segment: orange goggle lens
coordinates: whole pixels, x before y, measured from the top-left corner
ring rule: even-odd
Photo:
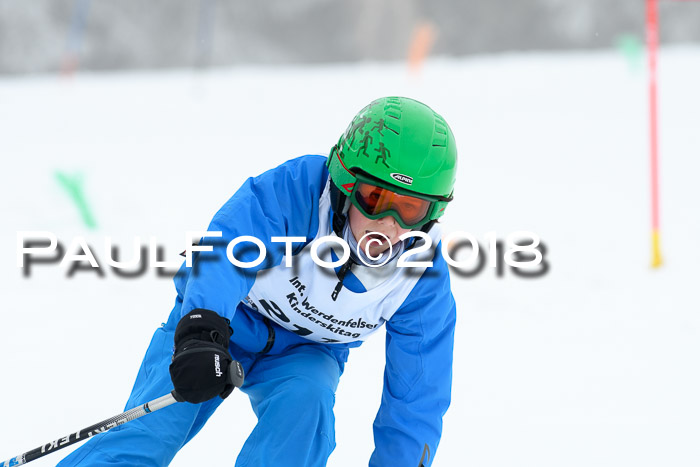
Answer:
[[[397,213],[406,225],[413,225],[419,223],[427,216],[432,203],[430,201],[412,196],[399,194],[387,189],[373,185],[361,182],[357,182],[354,191],[354,195],[356,200],[365,213],[371,216],[376,216],[391,210]]]

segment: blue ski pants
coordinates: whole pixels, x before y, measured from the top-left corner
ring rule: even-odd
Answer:
[[[318,344],[302,338],[272,323],[265,323],[260,314],[240,305],[231,324],[234,332],[229,348],[234,359],[240,361],[245,371],[245,382],[241,391],[248,395],[258,421],[238,456],[235,466],[276,467],[324,466],[335,446],[333,409],[336,389],[347,358],[348,348]],[[62,467],[103,465],[144,466],[167,466],[182,446],[197,434],[222,401],[217,397],[201,404],[177,403],[93,437],[58,464]],[[180,316],[180,304],[178,300],[167,323],[156,331],[147,351],[125,410],[135,407],[166,394],[173,389],[168,369],[171,361],[174,331]],[[274,328],[275,342],[269,352],[261,354],[268,341],[268,325]],[[241,397],[237,389],[230,397]]]

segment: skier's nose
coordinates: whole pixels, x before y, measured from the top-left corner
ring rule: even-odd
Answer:
[[[395,228],[398,224],[394,218],[393,216],[389,215],[386,216],[378,219],[378,223],[384,226],[392,228]]]

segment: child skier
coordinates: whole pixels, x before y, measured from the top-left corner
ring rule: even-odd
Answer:
[[[197,433],[245,372],[241,391],[247,394],[259,421],[237,457],[236,466],[324,466],[335,446],[333,409],[335,392],[349,352],[386,323],[386,363],[381,404],[374,423],[375,448],[369,466],[430,466],[441,436],[442,418],[450,403],[453,343],[456,311],[447,267],[438,247],[441,233],[436,222],[453,196],[457,159],[454,137],[445,120],[425,105],[409,98],[391,97],[376,100],[359,112],[327,157],[309,155],[294,159],[247,181],[215,215],[203,240],[194,254],[193,267],[183,266],[175,279],[178,298],[167,322],[155,332],[126,407],[131,408],[171,392],[181,402],[92,438],[58,465],[168,465],[179,449]],[[333,270],[319,266],[315,241],[328,236],[336,240],[322,260],[339,264]],[[233,240],[243,236],[258,238],[263,247]],[[401,267],[403,261],[432,261],[432,265]],[[349,258],[339,246],[343,240],[349,247]]]

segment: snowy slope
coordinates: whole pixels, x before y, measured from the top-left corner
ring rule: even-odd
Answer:
[[[52,230],[67,247],[74,236],[85,235],[99,261],[105,261],[104,238],[108,236],[130,256],[134,236],[156,237],[172,261],[183,248],[185,231],[204,229],[214,212],[248,176],[304,153],[326,153],[359,108],[382,95],[407,95],[426,102],[446,117],[457,137],[461,159],[456,199],[444,219],[445,231],[469,230],[486,246],[487,231],[501,238],[516,230],[536,231],[546,244],[550,271],[540,279],[523,279],[506,270],[502,278],[488,267],[474,277],[452,276],[459,316],[455,354],[453,403],[445,419],[444,434],[434,466],[691,466],[700,463],[697,357],[700,353],[700,300],[697,295],[700,227],[700,157],[700,48],[662,49],[660,67],[662,245],[666,263],[661,270],[650,270],[647,102],[646,75],[613,52],[511,55],[430,61],[420,76],[408,75],[404,64],[370,64],[316,67],[240,68],[196,74],[188,71],[0,79],[1,182],[0,277],[2,289],[0,356],[1,392],[0,461],[121,412],[153,330],[167,317],[174,298],[173,284],[150,269],[137,279],[122,279],[107,269],[103,278],[82,270],[69,280],[60,265],[36,265],[27,279],[16,265],[16,231]],[[373,448],[371,425],[379,403],[383,365],[383,337],[376,336],[352,354],[338,391],[336,407],[337,447],[328,464],[333,467],[365,465]],[[247,400],[240,392],[227,400],[196,439],[181,451],[172,465],[230,466],[255,421]],[[84,195],[99,227],[87,230],[72,199],[56,180],[55,172],[82,174]],[[54,465],[67,451],[41,459],[33,465]]]

